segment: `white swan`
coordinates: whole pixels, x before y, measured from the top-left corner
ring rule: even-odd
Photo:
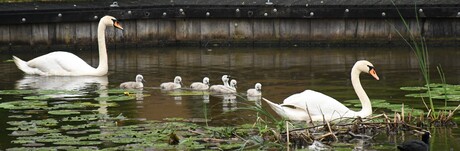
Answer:
[[[219,91],[219,90],[224,88],[229,87],[229,82],[228,84],[229,78],[229,76],[227,75],[223,75],[221,79],[223,83],[223,85],[213,85],[208,89],[211,91],[215,92]]]
[[[230,82],[229,86],[223,86],[222,88],[222,86],[217,89],[216,88],[213,92],[225,94],[230,94],[237,93],[236,86],[237,88],[237,81],[233,79]]]
[[[125,89],[139,89],[143,88],[143,82],[142,84],[143,80],[145,83],[145,81],[142,75],[140,74],[139,73],[136,77],[136,78],[135,82],[131,81],[127,82],[124,82],[120,84],[120,88]]]
[[[204,77],[203,80],[203,82],[193,82],[190,86],[191,89],[194,90],[202,90],[200,91],[208,90],[209,88],[209,79],[208,77]]]
[[[180,89],[182,84],[182,78],[180,76],[176,76],[174,79],[174,82],[166,82],[161,84],[160,87],[163,90],[169,90]]]
[[[86,75],[93,76],[102,76],[107,74],[108,70],[107,53],[105,41],[105,30],[107,26],[123,29],[115,18],[111,16],[104,16],[99,22],[97,34],[99,51],[99,65],[96,69],[89,65],[83,60],[77,56],[73,54],[68,52],[58,51],[46,54],[38,57],[26,62],[15,56],[13,56],[13,59],[18,68],[27,74],[35,74],[47,76],[55,75],[58,76],[82,76]]]
[[[368,61],[364,60],[360,60],[355,63],[351,71],[351,79],[353,87],[362,105],[362,110],[357,112],[349,109],[345,106],[336,100],[328,96],[318,92],[311,90],[305,90],[304,92],[292,95],[285,99],[282,104],[275,104],[264,98],[263,98],[275,112],[281,116],[290,120],[317,121],[323,121],[323,114],[325,119],[325,120],[329,121],[343,117],[357,117],[355,116],[365,117],[369,116],[372,112],[371,103],[367,95],[361,85],[359,77],[360,73],[362,72],[371,74],[376,80],[380,80],[379,79],[373,65]]]
[[[262,85],[260,83],[256,83],[255,86],[255,88],[249,89],[247,91],[247,96],[250,97],[255,97],[260,96],[262,95],[261,88],[262,90]]]

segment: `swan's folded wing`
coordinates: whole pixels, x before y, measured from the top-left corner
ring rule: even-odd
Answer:
[[[350,110],[345,106],[341,103],[331,97],[316,91],[310,90],[306,90],[303,92],[292,95],[284,100],[283,105],[290,105],[298,107],[305,106],[302,108],[306,110],[309,112],[311,116],[320,116],[325,115],[325,117],[329,117],[333,116],[335,117],[340,116],[344,116],[341,114],[349,113]]]
[[[59,51],[57,52],[53,52],[33,59],[27,62],[30,67],[36,68],[46,73],[47,73],[54,72],[50,74],[66,73],[75,71],[77,72],[82,71],[86,71],[94,69],[81,59],[77,56],[71,53]]]

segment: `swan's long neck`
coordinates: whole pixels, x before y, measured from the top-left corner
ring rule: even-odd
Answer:
[[[351,79],[353,87],[362,105],[362,110],[358,112],[356,116],[365,117],[366,117],[371,114],[372,114],[372,109],[370,100],[363,88],[360,82],[360,80],[359,76],[361,72],[355,65],[352,69],[351,75]]]
[[[101,22],[99,22],[97,32],[98,45],[99,55],[99,64],[96,70],[97,75],[103,76],[101,75],[106,75],[108,71],[108,60],[106,47],[105,36],[106,25]]]

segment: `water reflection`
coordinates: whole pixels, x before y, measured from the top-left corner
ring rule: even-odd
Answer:
[[[237,98],[236,94],[223,94],[219,95],[214,95],[217,97],[222,98],[222,108],[223,112],[233,111],[237,109]]]
[[[16,82],[16,89],[27,89],[50,90],[70,90],[87,91],[87,90],[91,84],[95,84],[99,85],[99,89],[107,89],[108,83],[108,76],[43,76],[29,75],[25,75],[24,77]]]
[[[107,76],[45,76],[29,75],[25,75],[24,77],[16,82],[16,89],[23,89],[46,90],[55,90],[76,91],[85,92],[85,93],[97,91],[99,92],[99,97],[107,97],[108,95],[107,91],[100,91],[103,90],[107,90],[108,84],[109,84]],[[78,96],[83,96],[86,94],[69,94],[64,93],[60,94],[56,94],[48,95],[54,98],[60,98],[63,100],[68,100],[79,99]],[[101,114],[107,114],[108,112],[107,105],[107,101],[98,101],[102,105],[96,110]]]

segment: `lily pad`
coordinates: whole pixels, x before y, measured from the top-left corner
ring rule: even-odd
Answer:
[[[55,142],[52,144],[59,145],[77,145],[81,146],[96,145],[102,144],[102,142],[100,141],[85,141],[73,140],[69,140],[67,141],[61,141]]]
[[[72,110],[55,110],[51,111],[48,111],[48,114],[55,115],[67,115],[80,114],[80,112]]]
[[[0,108],[7,109],[17,109],[15,110],[24,109],[46,109],[47,107],[47,101],[43,101],[35,100],[33,101],[18,101],[6,102],[0,103]]]
[[[410,91],[416,91],[427,90],[427,88],[425,87],[400,87],[401,90]]]
[[[44,95],[79,95],[83,93],[83,92],[78,91],[74,90],[39,90],[38,93]]]
[[[125,94],[125,92],[132,93],[142,92],[142,90],[128,89],[110,89],[106,90],[99,90],[95,92],[100,93],[116,94]]]
[[[14,131],[10,134],[8,135],[11,136],[28,136],[35,135],[38,133],[34,131]]]
[[[82,115],[73,117],[66,117],[62,118],[62,121],[75,121],[73,122],[78,121],[92,121],[100,119],[104,119],[105,118],[104,115],[98,114],[84,114],[86,115]]]
[[[33,116],[29,115],[11,115],[7,117],[10,118],[14,118],[21,119],[30,118]]]
[[[135,98],[136,97],[128,96],[109,96],[107,97],[98,97],[94,99],[97,101],[123,101],[134,100]]]
[[[15,95],[30,94],[35,93],[35,91],[33,90],[0,90],[0,95]]]
[[[44,126],[56,126],[58,123],[58,121],[54,119],[50,118],[42,120],[33,120],[29,122],[25,121],[12,121],[6,122],[10,125],[15,126],[31,125]]]
[[[39,96],[29,96],[23,97],[23,99],[28,100],[46,100],[52,98],[51,96],[43,95]]]

